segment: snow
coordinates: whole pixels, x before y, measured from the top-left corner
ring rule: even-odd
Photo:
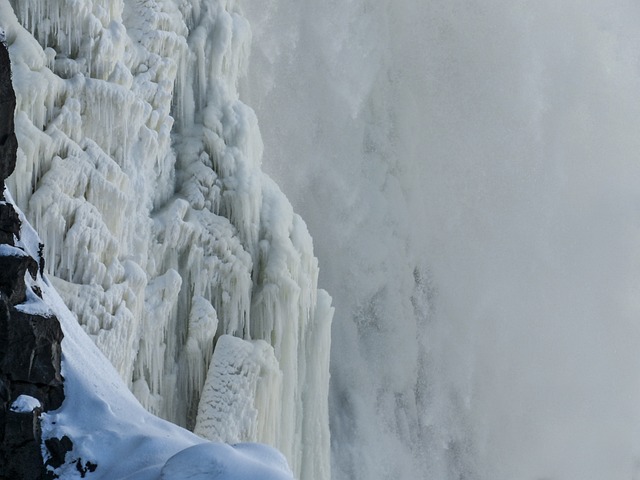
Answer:
[[[0,244],[0,256],[26,257],[30,255],[23,250],[7,244]]]
[[[30,413],[36,409],[42,407],[40,401],[35,398],[28,395],[19,395],[10,406],[10,410],[14,412]]]
[[[228,457],[228,446],[211,444],[184,429],[149,414],[133,396],[114,369],[81,329],[54,289],[43,283],[43,297],[59,319],[64,332],[62,370],[65,381],[65,401],[60,409],[42,415],[43,438],[69,436],[75,444],[72,451],[67,453],[65,464],[55,471],[64,479],[81,478],[76,464],[79,459],[84,466],[89,462],[98,466],[90,478],[99,479],[128,479],[189,478],[187,472],[231,480],[245,480],[248,472],[261,478],[294,478],[286,475],[286,462],[282,456],[266,446],[254,445],[239,448],[243,455]],[[184,466],[185,460],[190,469],[183,469],[183,477],[166,475]],[[224,465],[227,473],[224,477],[215,477],[219,471],[219,465]],[[23,400],[22,409],[27,404]]]
[[[282,479],[294,479],[284,457],[273,448],[257,444],[245,444],[234,446],[210,443],[178,426],[154,416],[145,410],[128,389],[117,372],[82,329],[53,287],[38,273],[34,279],[28,274],[27,300],[16,308],[57,317],[63,330],[61,372],[64,379],[64,401],[60,409],[40,414],[43,441],[52,438],[69,437],[73,444],[72,450],[66,453],[64,464],[54,470],[57,477],[65,479],[84,478],[87,471],[91,471],[91,479],[127,479],[148,480],[188,478],[223,478],[229,480],[245,480],[249,478]],[[211,323],[211,305],[201,298],[191,323],[196,336]],[[39,400],[27,395],[21,395],[10,405],[13,412],[31,412],[41,407]],[[19,216],[23,219],[20,242],[31,249],[40,242],[20,211]],[[3,244],[0,249],[2,255],[28,255],[23,250]],[[42,298],[34,296],[31,286],[37,286],[42,293]],[[47,450],[43,445],[43,456],[47,459]],[[7,191],[6,199],[12,201]]]
[[[279,452],[263,445],[244,443],[230,445],[218,443],[205,443],[184,450],[170,458],[162,470],[160,480],[253,480],[258,478],[262,480],[292,480],[293,476],[284,458]]]
[[[207,378],[225,367],[212,365],[221,338],[231,335],[240,339],[238,355],[244,355],[244,342],[253,346],[266,367],[255,387],[235,392],[254,416],[238,440],[265,441],[283,452],[297,477],[312,480],[329,478],[328,392],[331,307],[317,286],[318,266],[306,226],[274,183],[261,170],[263,146],[255,113],[239,99],[237,84],[245,72],[252,33],[236,2],[223,0],[112,2],[103,0],[1,1],[0,25],[5,31],[13,66],[13,79],[17,97],[16,130],[19,145],[17,170],[6,182],[16,201],[42,238],[48,282],[58,291],[81,326],[116,369],[120,377],[149,411],[184,427],[194,428]],[[241,408],[222,421],[223,403],[209,402],[208,415],[223,422],[214,428],[224,431],[243,422]],[[39,242],[31,238],[25,250],[37,259]],[[37,312],[38,301],[19,307]]]

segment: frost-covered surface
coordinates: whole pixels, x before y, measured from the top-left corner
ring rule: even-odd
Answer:
[[[254,406],[257,428],[244,431],[257,437],[234,440],[264,440],[281,449],[300,478],[329,478],[327,407],[329,334],[332,311],[327,295],[317,289],[317,264],[308,230],[276,185],[260,171],[262,144],[254,112],[238,99],[236,84],[243,72],[252,31],[234,1],[208,1],[0,0],[0,27],[5,30],[13,65],[13,80],[17,98],[16,129],[19,145],[16,172],[7,182],[17,202],[42,236],[50,280],[83,327],[147,409],[181,425],[193,428],[215,341],[225,333],[247,340],[263,340],[273,347],[273,367],[282,379],[266,396],[257,389]],[[274,402],[281,408],[277,417],[263,407]],[[217,417],[233,426],[243,419]],[[220,424],[220,431],[234,430]],[[215,404],[201,408],[211,412]]]
[[[31,412],[37,408],[41,408],[42,406],[39,400],[35,398],[28,395],[19,395],[16,399],[10,406],[10,410],[16,412],[23,412],[21,413]]]
[[[64,334],[63,344],[62,374],[65,379],[65,400],[62,407],[55,412],[43,415],[43,438],[68,436],[72,439],[74,446],[72,451],[66,454],[66,463],[57,472],[64,478],[81,478],[75,464],[79,458],[84,466],[88,461],[98,466],[91,478],[118,479],[157,479],[161,468],[169,457],[184,449],[204,441],[182,428],[153,416],[144,409],[127,388],[117,373],[80,327],[53,288],[47,286],[43,290],[43,301],[51,307],[60,321]]]
[[[246,443],[235,446],[211,443],[174,424],[159,418],[146,411],[132,394],[115,369],[82,329],[48,280],[38,271],[34,278],[29,272],[24,272],[25,280],[31,284],[42,296],[31,293],[21,305],[23,310],[57,318],[63,331],[61,368],[64,379],[64,401],[59,409],[40,414],[43,457],[48,460],[47,440],[67,438],[71,440],[72,448],[67,451],[61,464],[47,467],[60,479],[84,478],[90,472],[91,478],[110,480],[148,480],[194,478],[196,472],[205,478],[215,478],[229,480],[246,480],[251,477],[278,480],[292,480],[293,476],[282,454],[267,445]],[[38,262],[39,238],[20,210],[20,233],[14,247],[8,246],[5,251],[29,255]],[[30,412],[43,407],[37,399],[23,394],[15,399],[10,407],[13,412]],[[4,197],[13,204],[9,191],[4,189]]]
[[[272,347],[262,340],[250,342],[226,335],[219,338],[203,390],[194,432],[208,440],[238,442],[242,439],[260,439],[275,444],[277,432],[277,420],[281,413],[280,399],[276,393],[281,389],[282,377]],[[268,412],[267,416],[260,416],[261,424],[258,426],[258,411]]]
[[[293,479],[281,454],[268,446],[255,444],[238,448],[242,452],[231,457],[236,448],[225,444],[210,443],[180,427],[154,416],[145,410],[126,387],[119,375],[82,330],[53,288],[44,285],[43,298],[59,319],[64,332],[62,371],[65,381],[65,401],[59,410],[43,415],[43,438],[69,436],[74,444],[73,451],[66,453],[66,463],[56,471],[63,479],[80,478],[81,474],[77,467],[78,459],[82,465],[93,464],[97,466],[90,478],[108,480],[119,479],[146,480],[192,478],[191,474],[198,471],[203,478],[233,480],[244,480],[248,478]],[[220,465],[224,466],[224,475],[220,475]],[[247,471],[252,472],[255,477],[244,475]],[[174,473],[182,467],[181,475]]]
[[[180,452],[169,459],[162,470],[160,480],[293,480],[292,474],[283,456],[276,451],[263,445],[243,443],[231,446],[226,444],[214,443],[203,443]]]

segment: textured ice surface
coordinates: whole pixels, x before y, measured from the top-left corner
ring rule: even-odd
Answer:
[[[267,394],[257,387],[253,406],[257,430],[242,430],[251,437],[233,439],[268,441],[286,455],[297,477],[326,479],[329,471],[327,410],[329,333],[332,310],[325,294],[317,291],[317,263],[306,226],[274,183],[261,172],[262,142],[254,112],[239,100],[236,85],[244,70],[252,32],[234,1],[150,1],[54,0],[0,1],[0,28],[4,28],[14,68],[13,79],[17,97],[16,129],[19,145],[17,169],[7,183],[16,201],[42,236],[47,271],[53,284],[80,323],[147,409],[183,426],[193,429],[216,338],[226,334],[249,340],[263,340],[273,347],[273,378],[282,377]],[[277,417],[265,406],[279,405]],[[211,412],[216,404],[201,407]]]
[[[60,321],[64,333],[62,367],[62,373],[65,379],[65,401],[60,409],[42,415],[43,439],[69,437],[73,440],[73,449],[66,454],[65,463],[54,472],[64,479],[84,478],[83,469],[94,468],[91,478],[110,480],[114,479],[156,480],[160,478],[192,478],[197,473],[203,478],[219,478],[229,480],[245,480],[249,478],[282,479],[292,478],[284,457],[270,447],[256,444],[233,448],[222,444],[214,445],[178,426],[154,416],[144,409],[131,393],[116,371],[81,328],[54,289],[38,276],[39,285],[42,289],[43,299]],[[30,397],[20,396],[11,407],[20,411],[32,411],[38,401]],[[182,470],[180,476],[175,471],[179,466]]]
[[[252,342],[226,335],[218,340],[203,390],[194,432],[202,437],[215,441],[239,442],[243,440],[255,440],[259,438],[272,444],[276,441],[278,433],[278,419],[281,414],[280,394],[282,383],[282,377],[272,347],[262,340]],[[258,424],[258,411],[268,412],[262,415]]]

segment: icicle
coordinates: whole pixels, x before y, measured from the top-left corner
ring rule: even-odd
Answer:
[[[286,454],[297,475],[304,471],[305,480],[323,478],[328,457],[326,405],[330,309],[327,297],[317,293],[317,266],[307,229],[276,186],[260,170],[263,146],[254,112],[238,100],[237,80],[245,69],[252,32],[232,1],[180,2],[167,1],[128,2],[104,0],[12,1],[19,19],[38,41],[21,32],[11,48],[18,60],[14,74],[18,102],[16,124],[21,157],[15,178],[7,182],[16,188],[16,199],[42,234],[48,272],[80,322],[147,408],[182,425],[193,422],[198,404],[221,421],[214,429],[228,438],[253,439],[271,443]],[[238,408],[223,419],[224,400],[236,395]],[[303,446],[302,438],[313,438],[313,444]],[[207,391],[206,382],[219,390]]]

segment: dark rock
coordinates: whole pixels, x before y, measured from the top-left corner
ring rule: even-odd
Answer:
[[[34,383],[52,386],[61,382],[60,365],[62,332],[56,317],[49,317],[34,316],[15,311],[12,315],[12,325],[22,327],[16,330],[22,335],[19,341],[19,346],[29,352],[29,368],[21,372],[25,380]],[[19,370],[14,368],[13,372]]]
[[[11,305],[16,305],[22,303],[26,300],[26,288],[24,276],[27,270],[34,279],[37,275],[38,269],[38,263],[24,252],[24,256],[0,256],[0,291],[7,297],[8,301]]]
[[[10,386],[7,381],[5,381],[0,375],[0,405],[5,404],[11,399]]]
[[[66,453],[72,450],[73,444],[71,440],[66,435],[61,438],[52,438],[45,440],[45,445],[49,453],[50,457],[46,464],[54,468],[58,468],[65,463]]]
[[[12,309],[0,309],[0,353],[2,357],[0,361],[0,372],[14,381],[52,387],[62,384],[60,370],[61,348],[60,344],[63,336],[59,323],[55,317],[46,317],[31,315]]]
[[[4,43],[0,42],[0,103],[14,103],[15,105],[16,98],[12,83],[11,74],[11,70],[9,53]],[[13,121],[13,111],[11,111],[11,121]]]
[[[17,153],[18,142],[14,132],[11,132],[10,134],[0,137],[0,158],[6,158],[8,161],[0,163],[0,178],[2,181],[3,191],[4,189],[4,180],[12,173],[15,168]],[[1,104],[0,107],[0,115],[4,115],[5,113]],[[14,104],[12,108],[16,108]]]
[[[86,462],[84,466],[83,467],[82,460],[78,459],[76,463],[76,467],[77,469],[80,473],[81,474],[81,478],[85,478],[86,474],[89,472],[94,472],[97,468],[97,464],[95,464],[89,461]]]
[[[43,252],[44,250],[44,245],[43,243],[39,243],[38,250],[38,259],[39,271],[41,275],[44,275],[45,264],[45,260]]]
[[[20,230],[21,223],[17,213],[11,204],[0,204],[0,243],[14,245],[14,238],[18,238]],[[0,151],[0,159],[3,158],[1,150]]]
[[[63,333],[56,317],[24,313],[18,306],[29,299],[35,303],[42,294],[39,288],[30,286],[25,280],[27,271],[35,282],[45,269],[41,244],[37,260],[16,246],[16,240],[20,240],[21,223],[17,212],[11,204],[0,202],[0,242],[3,246],[0,253],[0,480],[50,480],[58,477],[48,469],[63,465],[66,453],[73,448],[70,438],[48,439],[45,444],[50,454],[49,462],[45,465],[42,455],[41,412],[59,408],[64,400],[63,379],[61,375],[61,344]],[[4,189],[4,180],[15,168],[17,145],[14,128],[15,94],[12,87],[9,55],[5,45],[0,42],[0,188]],[[21,395],[28,395],[38,400],[41,406],[30,412],[16,412],[11,410],[11,405]],[[83,464],[79,461],[78,468],[82,476],[95,469],[94,464]]]
[[[94,472],[98,468],[97,464],[90,461],[83,462],[82,458],[72,458],[67,461],[68,453],[73,451],[73,443],[71,439],[65,435],[61,438],[52,438],[44,440],[45,446],[49,454],[49,458],[46,463],[46,466],[51,468],[56,469],[65,464],[71,465],[75,465],[76,469],[80,474],[81,478],[85,478],[86,474]]]
[[[55,317],[46,317],[20,312],[10,305],[5,295],[0,292],[0,479],[16,478],[43,479],[54,478],[46,471],[41,452],[40,414],[43,410],[50,410],[60,407],[64,398],[63,385],[60,370],[61,349],[60,344],[63,336],[59,323]],[[10,411],[10,404],[21,395],[28,395],[40,401],[42,407],[28,413]]]
[[[39,479],[44,478],[44,471],[40,446],[41,442],[41,434],[39,424],[39,417],[40,411],[25,413],[14,412],[8,411],[5,415],[4,439],[0,449],[0,479]]]
[[[14,113],[16,105],[16,99],[12,84],[10,60],[7,48],[0,41],[0,120],[0,161],[0,180],[4,185],[4,179],[12,173],[15,167],[17,148],[17,141],[15,136],[14,117]]]

